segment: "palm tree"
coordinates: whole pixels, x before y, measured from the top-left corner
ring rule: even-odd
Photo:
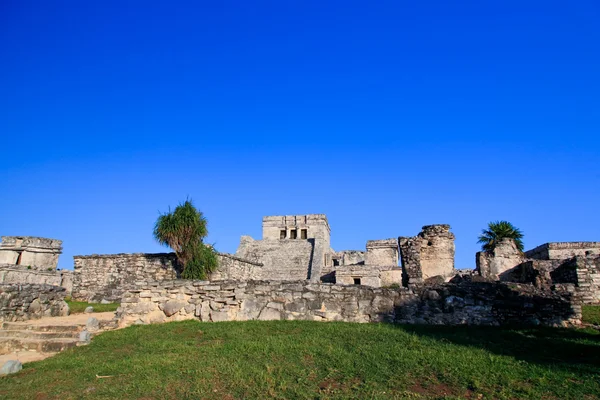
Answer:
[[[488,223],[488,229],[484,229],[478,239],[478,243],[482,243],[482,250],[488,252],[492,252],[501,239],[506,238],[513,239],[519,251],[523,252],[524,246],[522,241],[523,233],[508,221],[497,221]]]
[[[171,247],[175,253],[179,265],[183,268],[182,277],[188,279],[205,279],[207,274],[215,270],[217,266],[217,258],[213,248],[204,244],[203,240],[208,234],[206,219],[200,211],[195,208],[191,200],[186,200],[185,202],[177,206],[174,211],[161,214],[156,221],[153,233],[156,240],[161,244]]]

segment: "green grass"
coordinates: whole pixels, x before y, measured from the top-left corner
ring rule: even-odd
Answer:
[[[594,305],[584,305],[582,311],[582,321],[589,324],[600,325],[600,306]]]
[[[159,325],[135,326],[98,335],[88,346],[71,349],[43,361],[26,364],[20,373],[0,378],[0,398],[15,399],[257,399],[395,398],[400,399],[600,399],[600,333],[592,329],[582,330],[550,328],[515,329],[487,327],[399,326],[385,324],[324,323],[303,321],[239,322],[208,323],[185,321]]]
[[[91,303],[76,301],[72,300],[68,298],[65,300],[69,306],[70,312],[72,314],[83,313],[88,306],[92,306],[95,312],[110,312],[108,311],[114,312],[121,305],[118,303],[101,304],[99,303]]]

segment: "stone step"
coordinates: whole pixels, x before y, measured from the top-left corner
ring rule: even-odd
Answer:
[[[75,339],[79,337],[79,331],[68,331],[64,332],[46,331],[24,330],[14,330],[12,329],[8,330],[2,329],[4,330],[0,330],[0,336],[4,337],[30,339]]]
[[[78,332],[82,330],[86,325],[41,325],[29,324],[21,322],[3,322],[1,328],[0,333],[4,330],[28,330],[40,332]]]
[[[65,349],[77,346],[78,342],[78,339],[67,339],[63,338],[59,339],[30,339],[7,337],[3,336],[0,332],[0,354],[5,354],[17,351],[34,351],[46,353],[50,353],[59,352]]]

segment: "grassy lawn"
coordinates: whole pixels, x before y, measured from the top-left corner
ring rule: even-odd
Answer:
[[[597,325],[600,325],[600,306],[594,305],[584,305],[583,308],[582,312],[583,316],[582,320],[585,324],[586,323]]]
[[[295,321],[201,323],[194,320],[159,325],[136,326],[96,336],[89,346],[68,350],[50,359],[25,365],[23,371],[0,379],[0,398],[13,399],[225,399],[244,398],[313,399],[317,398],[480,399],[600,399],[600,332],[593,330],[576,330],[543,328],[513,329],[486,327],[402,326],[379,324],[326,323]]]
[[[69,306],[70,312],[72,314],[83,313],[88,306],[92,306],[95,312],[107,312],[111,311],[114,312],[118,308],[120,304],[118,303],[101,304],[99,303],[91,303],[76,301],[72,300],[68,298],[65,300]]]

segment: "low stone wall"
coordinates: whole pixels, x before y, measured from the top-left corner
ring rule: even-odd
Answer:
[[[41,284],[57,286],[61,286],[65,288],[68,294],[70,294],[72,289],[72,271],[59,271],[53,270],[49,271],[44,269],[34,268],[29,268],[24,266],[10,265],[5,264],[0,266],[0,284]]]
[[[383,321],[400,323],[500,325],[507,324],[564,326],[581,323],[581,307],[571,302],[568,293],[564,296],[543,292],[530,285],[478,282],[449,283],[436,286],[425,286],[415,291],[405,288],[391,289],[311,283],[304,281],[250,281],[246,282],[228,281],[178,281],[149,283],[126,293],[116,315],[121,326],[193,319],[205,321],[286,320],[344,321],[351,322],[376,322]]]
[[[149,279],[159,281],[177,279],[178,275],[174,253],[157,253],[153,254],[141,253],[133,254],[94,255],[86,256],[74,256],[74,274],[72,298],[92,302],[99,302],[103,301],[114,302],[119,301],[124,291],[133,286],[138,282],[143,282]]]
[[[73,288],[72,295],[74,299],[95,302],[118,302],[125,291],[141,283],[148,281],[171,281],[180,277],[180,272],[177,266],[176,258],[174,253],[138,253],[134,254],[74,256],[75,269],[72,281]],[[260,275],[263,265],[261,264],[223,253],[217,253],[219,269],[210,276],[210,280],[221,279],[247,280]]]
[[[64,299],[67,291],[61,287],[49,285],[23,284],[0,284],[0,322],[7,321],[25,321],[31,319],[38,319],[44,317],[69,315],[69,308]]]

